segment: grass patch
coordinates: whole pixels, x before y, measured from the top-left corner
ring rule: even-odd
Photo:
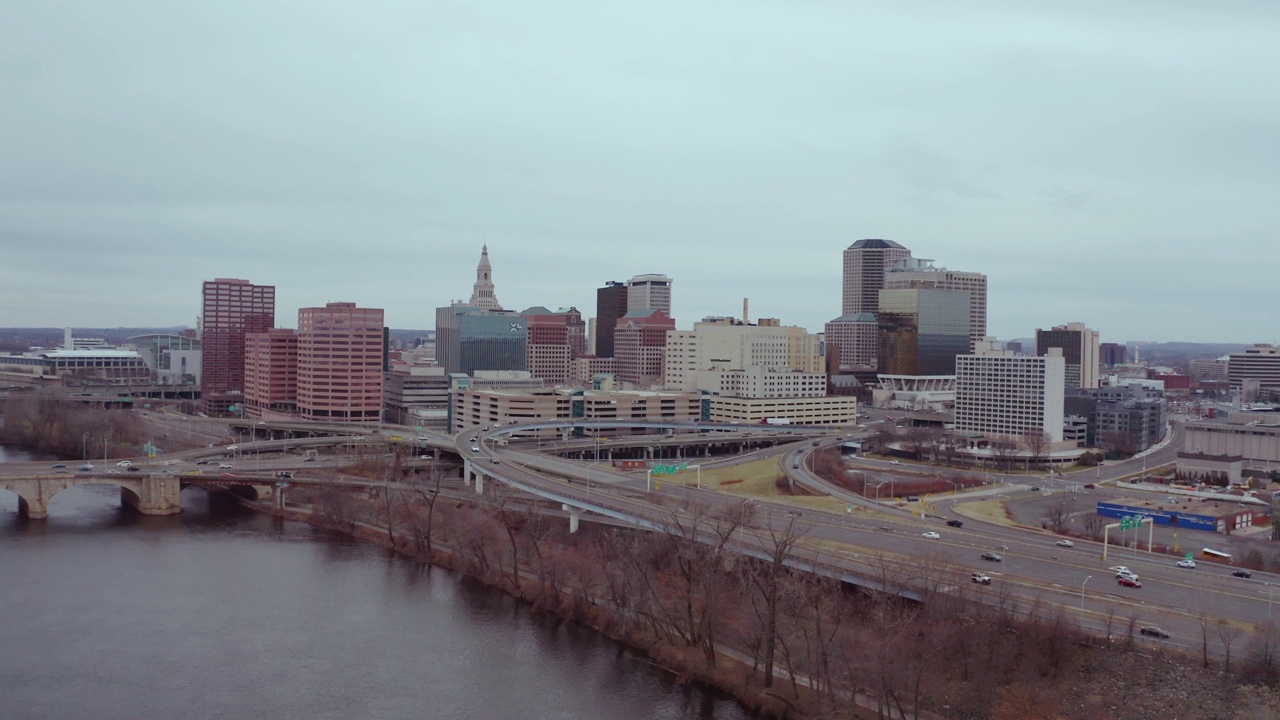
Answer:
[[[971,519],[1008,526],[1015,525],[1009,518],[1006,512],[1004,501],[996,499],[957,503],[953,508],[956,513]]]

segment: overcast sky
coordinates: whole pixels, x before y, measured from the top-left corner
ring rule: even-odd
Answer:
[[[1280,258],[1280,4],[1269,0],[986,1],[654,0],[640,2],[364,0],[16,1],[0,4],[0,326],[130,326],[195,324],[202,280],[232,276],[277,286],[277,324],[296,327],[296,308],[343,300],[383,309],[392,328],[430,328],[434,307],[469,296],[482,243],[489,244],[498,298],[508,308],[576,306],[593,316],[596,286],[657,271],[674,278],[674,313],[681,328],[706,315],[738,315],[747,296],[752,314],[816,330],[840,313],[840,254],[859,237],[887,237],[944,266],[989,275],[989,331],[1002,339],[1029,336],[1036,328],[1079,320],[1101,331],[1103,340],[1275,341],[1276,272]]]

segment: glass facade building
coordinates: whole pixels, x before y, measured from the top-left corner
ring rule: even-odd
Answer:
[[[879,300],[879,371],[886,374],[920,376],[955,375],[956,356],[969,353],[970,341],[970,293],[960,291],[914,288],[881,290]]]

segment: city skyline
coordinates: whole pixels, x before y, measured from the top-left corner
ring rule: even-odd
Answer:
[[[772,317],[816,331],[841,313],[841,252],[859,238],[887,238],[944,267],[988,276],[988,334],[1004,339],[1032,337],[1036,329],[1078,320],[1099,331],[1102,341],[1275,342],[1278,332],[1262,295],[1278,221],[1269,197],[1280,176],[1268,132],[1280,115],[1280,100],[1257,91],[1280,52],[1267,38],[1280,10],[1264,4],[1100,3],[1040,9],[1010,0],[907,8],[742,3],[731,12],[661,2],[636,9],[559,1],[535,11],[501,3],[469,9],[385,0],[359,9],[319,2],[305,25],[253,2],[147,12],[83,3],[56,7],[19,3],[0,28],[9,68],[0,85],[11,103],[0,124],[12,142],[0,178],[0,325],[34,327],[193,326],[199,308],[189,289],[212,277],[248,278],[277,287],[281,314],[342,299],[384,309],[391,327],[431,329],[433,308],[468,298],[480,246],[489,246],[498,298],[510,309],[575,306],[589,318],[603,282],[660,272],[678,283],[670,314],[683,329],[707,315],[738,315],[745,296],[755,317]]]

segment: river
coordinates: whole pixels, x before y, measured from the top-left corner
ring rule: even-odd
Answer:
[[[388,719],[413,718],[676,720],[743,720],[754,717],[738,704],[711,691],[681,685],[626,648],[590,630],[534,614],[509,597],[439,568],[425,568],[373,546],[352,542],[306,525],[264,516],[198,490],[185,490],[181,516],[144,517],[120,507],[118,491],[107,486],[66,490],[51,501],[47,521],[25,521],[17,515],[17,496],[0,490],[0,716],[8,720],[178,718]],[[0,462],[43,459],[11,448],[0,447]]]

